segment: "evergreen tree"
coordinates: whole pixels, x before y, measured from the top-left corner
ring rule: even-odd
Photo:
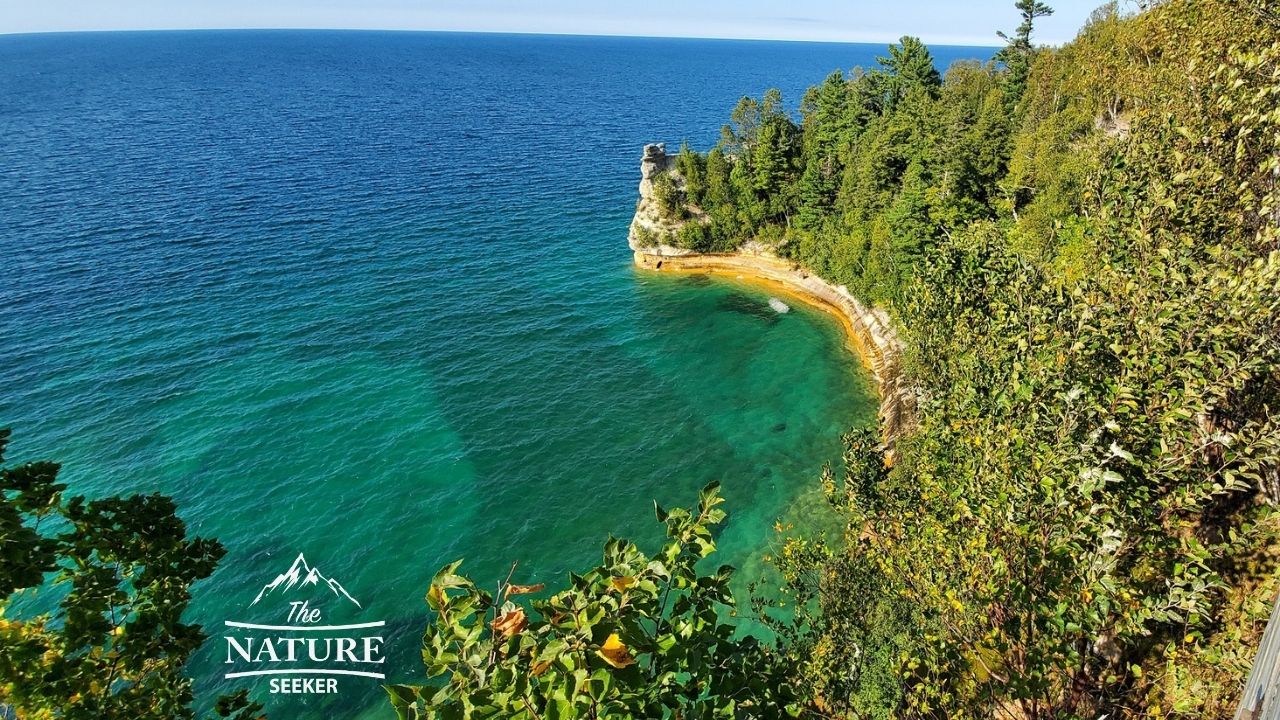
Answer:
[[[722,127],[720,146],[728,153],[735,156],[750,152],[755,146],[762,119],[761,104],[755,98],[743,96],[730,114],[730,123]]]
[[[730,164],[723,150],[719,147],[715,147],[707,154],[705,169],[706,188],[702,198],[705,209],[728,206],[732,202],[733,196],[730,177]]]
[[[765,196],[771,195],[779,190],[786,177],[788,166],[789,137],[783,122],[771,121],[764,125],[759,135],[759,141],[753,154],[753,189]]]
[[[701,155],[692,151],[686,141],[681,147],[677,157],[676,166],[677,171],[685,180],[686,201],[700,207],[703,203],[706,190],[706,159]]]
[[[996,33],[1008,43],[995,58],[1005,64],[1009,72],[1006,88],[1006,97],[1010,107],[1016,106],[1025,91],[1032,60],[1035,49],[1032,43],[1032,36],[1035,19],[1052,15],[1054,10],[1046,3],[1041,0],[1016,0],[1015,5],[1022,17],[1022,22],[1012,36],[1002,32]]]
[[[818,227],[831,210],[836,188],[835,157],[831,155],[807,157],[803,171],[798,182],[797,194],[798,208],[798,224],[801,228],[810,229]]]
[[[900,99],[913,89],[922,88],[935,98],[942,83],[941,76],[928,49],[920,39],[905,35],[897,45],[889,45],[889,56],[877,58],[889,77],[885,85],[885,111],[891,112]]]

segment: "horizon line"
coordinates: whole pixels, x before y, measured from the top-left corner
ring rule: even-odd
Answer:
[[[471,29],[467,30],[414,28],[340,27],[301,26],[295,27],[254,26],[250,27],[174,27],[152,28],[115,28],[60,30],[0,30],[0,37],[16,37],[25,36],[130,33],[235,32],[325,32],[435,34],[457,34],[595,38],[728,41],[749,42],[779,42],[805,44],[855,45],[890,45],[898,43],[903,37],[917,37],[908,33],[891,40],[845,40],[689,35],[656,35],[609,33],[559,32],[545,32]],[[953,42],[937,42],[920,39],[928,46],[991,49],[1000,49],[1000,44],[989,45]],[[1059,46],[1064,42],[1042,43],[1046,46]]]

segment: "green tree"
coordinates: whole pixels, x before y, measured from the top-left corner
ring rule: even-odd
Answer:
[[[902,185],[892,205],[886,210],[885,219],[891,231],[892,237],[891,250],[895,264],[901,273],[909,273],[915,268],[936,235],[936,224],[932,221],[929,200],[929,178],[922,162],[916,160],[911,163],[904,174]],[[905,286],[905,276],[889,280],[894,287]]]
[[[779,193],[788,178],[790,168],[791,134],[787,121],[770,120],[762,128],[752,158],[753,181],[752,188],[761,195],[767,198]]]
[[[1003,32],[998,32],[999,37],[1005,40],[1007,44],[995,58],[1008,67],[1009,76],[1006,86],[1006,94],[1012,107],[1016,105],[1024,93],[1035,50],[1032,39],[1036,19],[1052,15],[1054,10],[1046,3],[1041,0],[1016,0],[1015,5],[1022,18],[1022,22],[1011,36]]]
[[[707,189],[706,166],[706,159],[701,155],[692,151],[687,142],[682,144],[677,158],[676,165],[677,172],[684,178],[686,197],[689,202],[700,207],[704,202]]]
[[[707,252],[713,250],[713,235],[707,226],[695,220],[684,224],[676,233],[676,246],[700,252]]]
[[[852,138],[862,118],[850,108],[851,94],[843,73],[836,71],[827,77],[823,83],[807,92],[801,106],[802,124],[800,129],[802,148],[801,167],[796,192],[798,207],[798,226],[805,229],[817,229],[831,212],[843,167],[842,149]]]
[[[942,227],[957,229],[975,221],[994,217],[993,201],[1006,170],[1010,129],[998,76],[992,64],[958,63],[948,73],[941,97],[939,147],[930,154],[934,182],[930,192],[933,214]]]
[[[731,163],[729,176],[733,199],[733,209],[735,213],[735,225],[746,235],[751,235],[758,231],[765,222],[768,214],[768,205],[760,198],[755,186],[757,179],[749,161],[740,158]]]
[[[821,154],[837,150],[841,144],[852,139],[851,132],[856,124],[857,116],[850,108],[851,97],[849,83],[842,72],[837,70],[829,75],[821,84],[813,87],[807,91],[801,104],[802,127],[807,150],[816,149]]]
[[[681,192],[668,172],[662,171],[652,178],[652,193],[661,216],[673,219],[682,219],[685,214],[684,202]]]
[[[932,97],[936,97],[943,80],[936,67],[932,56],[922,41],[915,37],[904,36],[897,45],[889,45],[889,56],[878,58],[879,64],[884,68],[888,78],[884,88],[886,95],[884,107],[887,112],[891,112],[901,98],[914,89],[922,89]]]
[[[189,538],[171,499],[157,494],[89,500],[82,496],[64,498],[65,484],[58,482],[59,464],[32,462],[0,468],[0,633],[0,700],[20,719],[55,718],[70,720],[168,720],[193,717],[191,683],[182,673],[183,666],[205,638],[199,626],[181,621],[190,599],[190,585],[210,575],[225,551],[215,539]],[[242,692],[218,700],[219,717],[254,720],[262,709]],[[12,612],[15,600],[46,596],[57,599],[56,610],[34,615]],[[11,434],[0,429],[0,464]]]
[[[797,223],[802,229],[817,229],[831,212],[837,187],[837,159],[832,155],[809,157],[804,164],[804,169],[799,179],[797,193],[799,204]]]
[[[730,123],[722,127],[720,145],[726,153],[737,156],[750,153],[755,146],[762,121],[761,102],[752,97],[743,96],[730,114]]]
[[[706,182],[706,189],[702,198],[704,209],[711,209],[729,206],[733,198],[733,192],[730,179],[731,166],[721,147],[715,147],[707,154],[705,166]]]

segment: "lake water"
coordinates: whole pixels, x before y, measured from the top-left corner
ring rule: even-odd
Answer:
[[[465,557],[464,571],[491,588],[517,560],[516,582],[559,584],[568,570],[589,568],[609,532],[653,545],[660,538],[650,504],[685,505],[708,480],[721,480],[730,513],[719,558],[757,572],[774,521],[807,514],[820,466],[839,457],[841,431],[874,420],[874,393],[833,320],[798,303],[779,315],[763,291],[730,282],[634,271],[626,244],[643,142],[710,146],[738,97],[778,86],[793,109],[803,89],[835,69],[872,64],[883,47],[860,45],[421,33],[199,32],[0,36],[0,238],[0,423],[14,428],[10,460],[55,459],[76,493],[163,492],[174,496],[193,532],[220,538],[229,552],[214,576],[196,587],[192,615],[213,637],[190,667],[202,702],[230,686],[249,684],[275,718],[387,716],[377,681],[344,678],[338,696],[268,696],[265,680],[222,680],[222,621],[246,617],[255,594],[299,554],[361,601],[360,618],[386,620],[389,680],[417,680],[425,585],[440,564]],[[992,54],[976,48],[939,48],[939,63]]]

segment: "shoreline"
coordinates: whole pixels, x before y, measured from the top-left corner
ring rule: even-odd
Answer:
[[[866,306],[841,286],[835,286],[774,255],[736,253],[732,254],[664,253],[662,247],[646,248],[635,247],[633,261],[638,268],[657,272],[700,273],[732,277],[777,291],[835,317],[844,329],[848,343],[871,374],[879,397],[878,420],[887,462],[893,463],[895,442],[914,425],[915,397],[906,384],[901,367],[902,344],[884,311]]]

